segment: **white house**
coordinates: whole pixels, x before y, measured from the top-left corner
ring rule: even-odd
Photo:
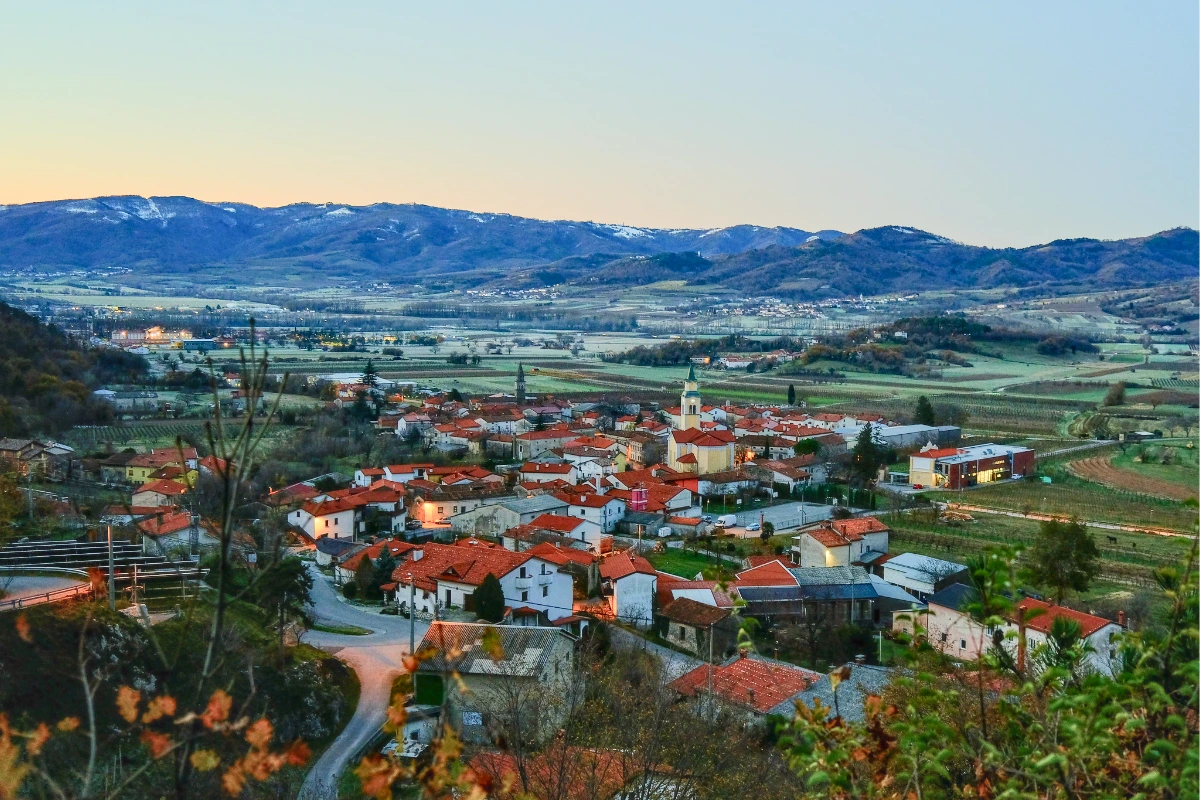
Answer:
[[[608,600],[610,611],[614,618],[640,628],[648,628],[653,620],[653,608],[657,584],[657,572],[644,558],[626,551],[604,559],[600,566],[603,593]]]
[[[332,500],[324,502],[309,501],[288,514],[288,522],[303,530],[314,539],[324,536],[331,536],[335,538],[353,538],[356,530],[357,508],[343,500]]]
[[[506,604],[513,609],[527,608],[544,613],[551,620],[571,615],[573,606],[572,577],[551,562],[527,553],[516,553],[494,546],[487,546],[474,539],[451,545],[427,544],[409,551],[393,573],[397,599],[406,603],[412,585],[413,605],[419,611],[432,614],[435,602],[439,608],[463,608],[474,611],[473,593],[489,573],[500,581]]]
[[[565,493],[553,495],[568,504],[564,513],[570,516],[580,517],[597,524],[604,533],[611,533],[619,521],[624,518],[626,507],[626,502],[618,498],[597,494],[576,495]]]
[[[826,567],[849,566],[862,560],[864,554],[870,552],[886,554],[889,547],[889,529],[875,517],[864,517],[839,520],[829,520],[792,538],[794,543],[791,552],[791,562],[802,567]]]

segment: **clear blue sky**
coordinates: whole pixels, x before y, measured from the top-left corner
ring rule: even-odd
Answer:
[[[1026,245],[1069,236],[1126,237],[1200,221],[1200,100],[1197,2],[842,3],[821,4],[583,3],[203,2],[4,4],[0,20],[0,204],[110,194],[176,194],[268,205],[298,201],[411,202],[540,217],[668,227],[712,227],[738,223],[852,230],[889,223],[915,226],[975,244]]]

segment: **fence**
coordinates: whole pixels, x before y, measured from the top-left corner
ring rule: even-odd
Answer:
[[[0,612],[16,610],[43,604],[74,599],[84,595],[90,598],[93,592],[88,573],[82,570],[63,568],[39,568],[35,572],[58,574],[81,578],[85,581],[77,585],[49,591],[41,594],[27,595],[9,600],[0,600]],[[15,576],[30,573],[28,569],[0,567],[0,575],[7,574]]]

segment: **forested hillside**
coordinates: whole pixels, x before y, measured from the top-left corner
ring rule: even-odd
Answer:
[[[108,406],[93,399],[92,391],[103,384],[133,381],[143,376],[149,367],[144,358],[115,349],[90,348],[22,311],[0,303],[0,437],[6,437],[59,432],[77,424],[92,424],[110,419],[111,413]]]

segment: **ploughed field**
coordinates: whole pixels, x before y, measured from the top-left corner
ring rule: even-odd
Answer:
[[[1158,497],[1181,501],[1198,496],[1195,487],[1189,488],[1183,484],[1145,475],[1115,466],[1111,455],[1094,457],[1070,462],[1068,468],[1075,476],[1113,488]]]

